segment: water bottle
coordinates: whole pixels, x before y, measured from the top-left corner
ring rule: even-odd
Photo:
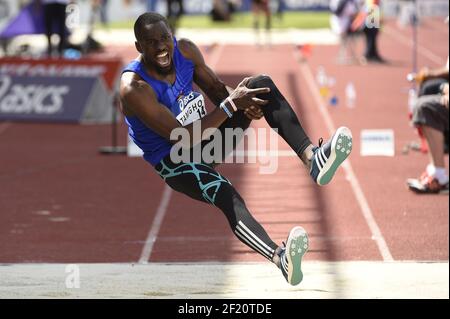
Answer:
[[[325,70],[323,66],[319,66],[316,77],[316,80],[319,87],[320,95],[324,98],[326,98],[327,97],[329,93],[328,84],[328,79]]]
[[[77,50],[73,49],[67,49],[63,52],[63,56],[65,59],[72,60],[77,60],[81,58],[82,56],[81,52]]]
[[[417,103],[417,98],[418,100],[416,89],[414,88],[410,88],[408,92],[408,116],[410,120],[412,119],[413,111]]]
[[[356,99],[357,95],[356,94],[356,90],[354,84],[351,82],[349,82],[346,87],[345,91],[346,101],[346,106],[349,108],[354,108],[356,105]]]

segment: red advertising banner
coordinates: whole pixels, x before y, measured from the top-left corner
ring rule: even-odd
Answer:
[[[78,60],[56,59],[25,59],[14,57],[0,58],[0,121],[4,120],[35,121],[109,123],[112,118],[114,96],[118,88],[118,84],[123,66],[121,58],[83,58]]]
[[[26,59],[11,57],[0,58],[0,76],[5,75],[21,77],[53,77],[57,78],[78,77],[102,77],[106,86],[111,94],[115,87],[118,82],[123,66],[123,61],[119,58],[83,58],[78,60],[54,59]]]
[[[60,78],[38,76],[32,77],[24,76],[20,77],[7,75],[0,75],[0,121],[5,120],[12,121],[16,120],[25,121],[32,121],[94,123],[106,123],[110,122],[112,117],[111,96],[107,91],[102,80],[98,77],[58,77]]]

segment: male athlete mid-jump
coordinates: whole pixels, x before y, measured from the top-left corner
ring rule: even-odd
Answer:
[[[218,207],[225,215],[236,237],[252,249],[278,266],[286,280],[292,285],[298,285],[302,280],[301,261],[308,248],[308,238],[304,228],[297,226],[291,230],[284,245],[277,245],[249,212],[243,199],[228,180],[214,169],[215,163],[200,161],[174,161],[170,150],[180,140],[170,140],[171,131],[184,127],[192,136],[191,143],[203,146],[215,140],[211,135],[204,140],[195,140],[196,135],[203,137],[206,130],[217,129],[223,133],[226,128],[236,128],[247,129],[252,121],[264,118],[294,150],[317,184],[325,185],[330,182],[339,166],[350,154],[352,147],[352,138],[350,130],[344,127],[339,128],[326,144],[321,138],[318,147],[312,144],[291,107],[269,76],[258,76],[244,79],[235,90],[226,86],[206,64],[198,47],[187,39],[174,39],[165,17],[155,13],[144,13],[135,22],[134,29],[136,40],[135,45],[140,56],[125,67],[121,78],[120,93],[122,108],[131,138],[144,151],[144,157],[171,188],[192,198]],[[192,106],[204,105],[204,98],[201,93],[193,90],[194,82],[217,107],[209,114],[203,109],[199,112],[192,112]],[[201,123],[201,134],[192,134],[195,124]]]

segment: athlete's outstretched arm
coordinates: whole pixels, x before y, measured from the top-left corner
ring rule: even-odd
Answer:
[[[177,143],[177,140],[173,141],[170,140],[171,131],[182,126],[166,106],[160,104],[154,91],[144,80],[137,79],[135,74],[128,72],[122,76],[120,88],[120,95],[122,104],[124,111],[130,115],[137,116],[141,121],[158,134],[172,143]],[[207,115],[202,120],[202,131],[208,128],[217,128],[227,119],[227,115],[220,109],[217,109]],[[192,137],[193,124],[185,126]],[[200,141],[190,141],[197,144]]]
[[[141,121],[158,134],[172,143],[185,142],[180,135],[178,140],[170,140],[171,133],[174,129],[182,127],[181,125],[167,107],[159,103],[156,95],[152,88],[135,74],[131,72],[127,72],[122,75],[120,86],[120,96],[124,113],[128,116],[137,116]],[[201,119],[201,129],[200,140],[195,140],[198,134],[193,134],[193,123],[183,127],[188,130],[191,139],[190,144],[185,146],[190,147],[200,142],[202,138],[206,139],[211,137],[203,134],[207,129],[217,128],[228,118],[226,113],[221,108],[217,108]],[[246,85],[250,79],[245,79],[230,96],[238,108],[242,109],[258,94],[270,93],[270,89],[264,88],[248,89]]]
[[[183,55],[194,63],[195,67],[194,72],[194,81],[216,106],[217,106],[233,92],[233,88],[226,86],[212,69],[207,65],[201,52],[197,46],[191,41],[187,39],[180,39],[178,42],[178,47]],[[267,104],[267,102],[257,99],[253,99],[245,109],[246,115],[252,119],[258,119],[262,118],[263,114],[260,108]]]
[[[193,62],[195,67],[194,72],[194,81],[210,99],[217,107],[224,99],[228,97],[229,93],[226,86],[213,71],[206,64],[202,54],[196,45],[192,41],[185,39],[181,39],[177,41],[179,49],[183,55],[185,57]]]

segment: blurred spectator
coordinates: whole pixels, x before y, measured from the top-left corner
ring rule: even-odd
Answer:
[[[285,0],[277,0],[277,17],[279,21],[281,21],[283,20],[283,16],[285,9]]]
[[[109,0],[92,0],[93,15],[94,22],[97,16],[98,16],[100,17],[100,21],[104,27],[107,27],[109,22],[107,11],[108,5]]]
[[[167,2],[167,17],[171,28],[174,35],[178,27],[179,20],[184,13],[184,11],[183,0],[166,0]]]
[[[449,80],[449,59],[448,57],[446,66],[441,68],[433,69],[424,68],[416,75],[415,79],[420,85],[418,95],[419,97],[431,95],[435,95],[440,93],[443,85],[448,84]],[[444,133],[445,140],[444,147],[446,153],[448,153],[449,145],[449,133],[448,128]],[[423,131],[419,130],[419,136],[424,137]]]
[[[64,48],[65,48],[67,41],[68,34],[66,28],[66,8],[69,3],[69,0],[35,0],[39,3],[43,5],[44,15],[44,19],[46,34],[48,42],[48,46],[47,51],[49,57],[51,57],[53,52],[52,37],[53,34],[57,34],[59,37],[59,41],[57,49],[59,56],[62,56]]]
[[[242,5],[242,0],[227,0],[228,9],[231,16],[239,10],[239,9]]]
[[[445,168],[444,153],[445,134],[448,135],[449,125],[449,85],[446,83],[441,86],[441,94],[431,95],[426,95],[419,98],[418,102],[413,115],[413,122],[416,127],[420,128],[428,144],[430,161],[424,173],[417,179],[410,179],[407,181],[409,189],[417,193],[439,193],[448,192],[449,188],[449,179]]]
[[[239,0],[213,0],[213,7],[211,12],[211,16],[214,22],[215,21],[231,21],[232,15],[241,5],[241,1]]]
[[[376,20],[373,25],[369,25],[365,24],[364,32],[366,39],[366,50],[364,56],[367,62],[385,63],[385,60],[380,56],[377,45],[377,38],[381,27],[380,4],[381,0],[365,0],[364,10],[367,16],[371,17],[370,20]]]
[[[80,49],[75,46],[71,46],[70,48],[80,50],[84,54],[85,54],[103,50],[103,46],[99,41],[95,40],[93,35],[94,31],[98,18],[100,18],[100,22],[106,27],[108,26],[108,19],[106,13],[107,8],[108,0],[91,0],[91,7],[89,25],[88,33],[85,41],[82,43]]]
[[[445,169],[444,154],[448,153],[449,145],[449,72],[449,57],[445,66],[437,69],[422,68],[414,77],[415,81],[420,84],[419,97],[413,112],[413,123],[418,129],[419,134],[426,143],[430,159],[430,162],[425,171],[419,179],[409,179],[407,183],[411,190],[418,193],[437,193],[448,192],[449,184],[449,179]],[[448,24],[448,16],[445,22]]]
[[[427,67],[422,68],[413,78],[419,85],[418,97],[428,96],[440,94],[443,85],[449,82],[449,59],[448,57],[446,65],[440,68],[430,69]],[[418,131],[419,136],[421,139],[421,149],[424,153],[428,151],[428,143],[426,143],[424,134],[419,126]],[[449,133],[448,128],[444,133],[445,142],[444,147],[445,152],[448,153],[449,147]],[[448,23],[448,17],[445,22]]]
[[[330,0],[330,9],[332,13],[330,22],[332,31],[340,37],[340,46],[338,58],[338,63],[343,64],[353,63],[358,60],[354,48],[355,34],[352,30],[352,23],[357,16],[359,11],[358,0]]]
[[[252,0],[252,9],[254,22],[254,26],[256,37],[256,44],[260,46],[260,14],[264,15],[265,19],[266,40],[266,44],[269,45],[271,44],[270,34],[272,21],[271,12],[269,2],[269,0]]]
[[[213,4],[212,8],[211,15],[213,21],[228,21],[230,20],[230,16],[227,9],[226,5],[226,1],[222,0],[213,0]]]

